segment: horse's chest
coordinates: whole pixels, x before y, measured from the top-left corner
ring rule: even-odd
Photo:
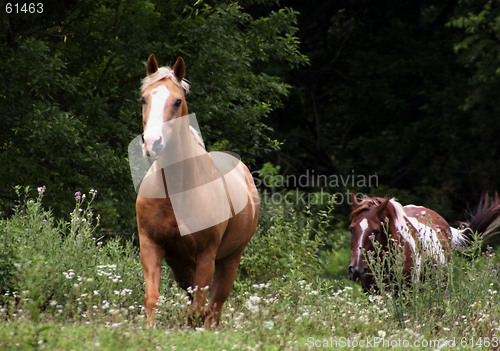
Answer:
[[[146,235],[156,241],[168,240],[173,238],[177,235],[179,235],[179,231],[173,211],[170,206],[158,206],[156,207],[151,207],[142,211],[138,211],[138,224],[141,230],[140,231],[141,235]]]

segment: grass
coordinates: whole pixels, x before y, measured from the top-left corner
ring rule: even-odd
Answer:
[[[159,322],[155,328],[147,327],[142,304],[144,288],[138,250],[132,244],[114,239],[103,241],[99,234],[97,216],[93,214],[92,203],[96,192],[75,195],[75,206],[69,221],[58,221],[41,205],[45,189],[41,188],[33,199],[29,190],[18,189],[20,201],[13,216],[0,222],[0,320],[0,350],[275,350],[352,349],[365,346],[375,349],[453,349],[453,345],[462,349],[491,349],[500,346],[500,327],[498,258],[491,249],[474,252],[470,258],[453,252],[447,271],[451,278],[437,290],[429,279],[396,295],[387,290],[378,295],[364,295],[357,284],[341,279],[324,278],[324,267],[332,267],[323,244],[334,236],[344,237],[345,233],[332,233],[328,221],[332,209],[304,213],[278,206],[264,208],[259,228],[242,260],[237,280],[223,311],[221,325],[211,330],[189,328],[186,324],[186,312],[189,302],[184,293],[173,282],[168,269],[164,269]],[[331,257],[335,263],[339,260],[338,250],[349,250],[338,246]]]

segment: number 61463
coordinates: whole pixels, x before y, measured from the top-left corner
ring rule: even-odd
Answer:
[[[39,13],[37,14],[43,13],[43,3],[7,3],[5,7],[5,12],[8,14],[32,14]]]

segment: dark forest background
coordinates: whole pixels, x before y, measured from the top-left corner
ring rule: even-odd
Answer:
[[[433,207],[451,222],[462,219],[466,208],[475,204],[482,192],[500,189],[499,133],[500,129],[500,7],[497,1],[469,0],[405,1],[398,0],[318,1],[228,1],[56,0],[43,2],[43,13],[17,12],[5,2],[1,2],[0,66],[0,205],[3,217],[8,215],[16,200],[14,185],[47,186],[45,200],[58,216],[68,215],[76,191],[99,190],[96,210],[102,215],[101,227],[109,232],[128,233],[135,232],[135,197],[127,161],[127,145],[141,130],[140,80],[145,76],[145,61],[150,53],[155,53],[161,65],[171,65],[179,55],[185,59],[192,92],[187,96],[188,106],[197,116],[208,149],[236,151],[253,171],[266,167],[285,175],[303,174],[312,169],[318,175],[378,174],[380,183],[373,189],[352,189]],[[338,216],[344,216],[348,210],[339,205]]]

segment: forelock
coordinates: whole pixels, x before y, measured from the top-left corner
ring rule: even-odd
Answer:
[[[359,203],[359,207],[352,211],[350,216],[350,220],[352,221],[354,217],[355,217],[360,213],[368,210],[381,204],[384,200],[384,198],[374,197],[364,197]]]
[[[146,89],[146,88],[155,83],[161,80],[170,78],[176,85],[186,93],[188,93],[190,86],[188,82],[184,78],[180,83],[175,76],[174,71],[169,67],[160,67],[156,72],[146,77],[142,80],[141,92],[143,93]]]

